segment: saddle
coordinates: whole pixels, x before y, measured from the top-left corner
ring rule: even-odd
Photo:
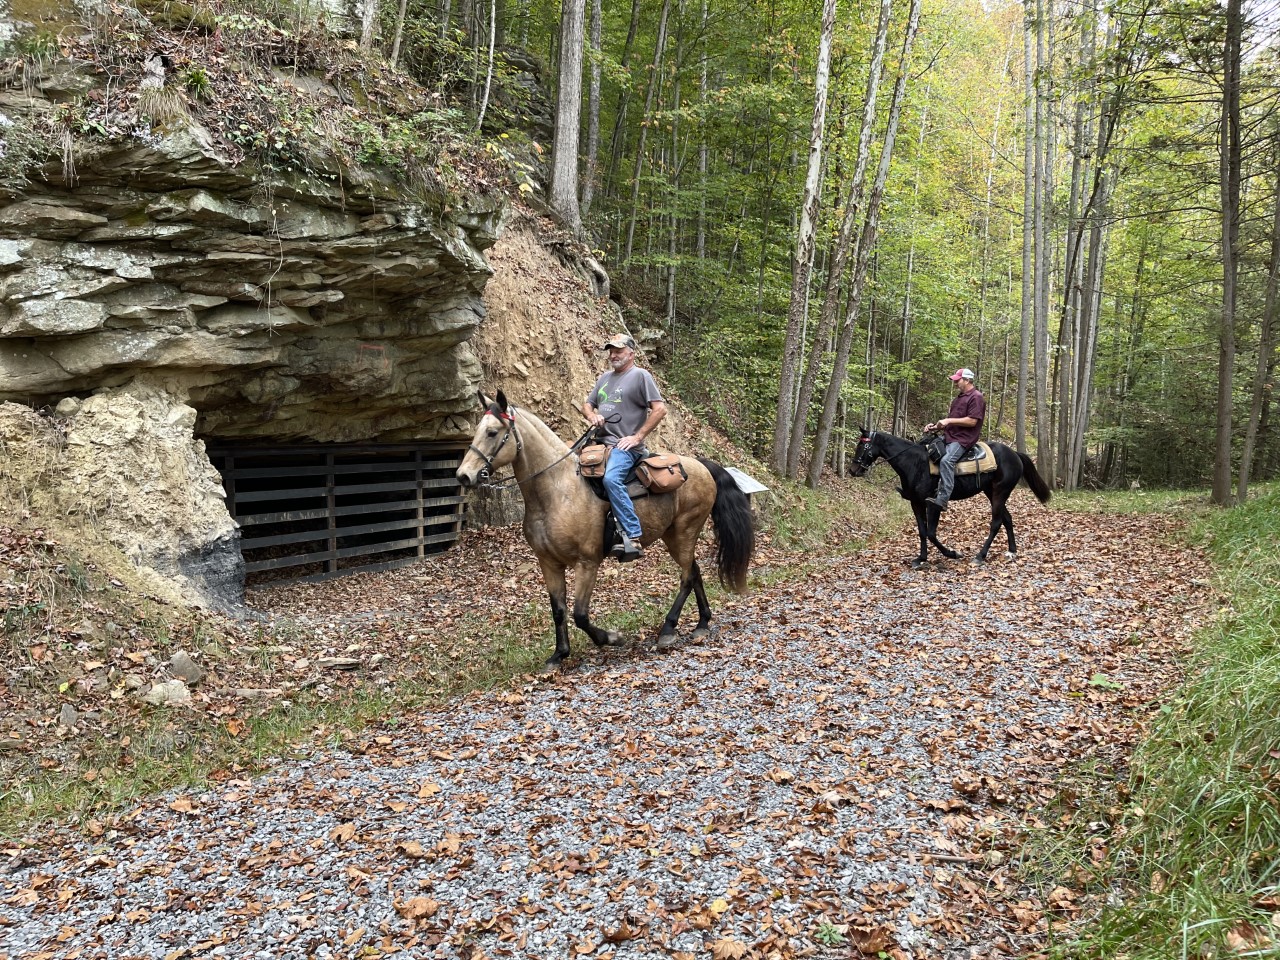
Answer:
[[[988,444],[979,440],[956,464],[956,476],[973,475],[995,471],[997,467],[995,456]],[[930,457],[929,466],[930,474],[934,476],[939,475],[938,465]]]
[[[687,474],[678,455],[666,453],[652,454],[637,461],[625,477],[628,495],[634,500],[648,496],[674,492],[687,480]],[[597,497],[607,502],[608,496],[602,484],[611,447],[603,444],[595,444],[583,448],[579,455],[578,472],[590,485]]]

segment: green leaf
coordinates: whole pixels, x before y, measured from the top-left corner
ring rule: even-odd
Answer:
[[[1118,690],[1123,689],[1123,684],[1117,682],[1109,678],[1106,674],[1100,673],[1095,673],[1088,682],[1088,685],[1097,688],[1107,690]]]

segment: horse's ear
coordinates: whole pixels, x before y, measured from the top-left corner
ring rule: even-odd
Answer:
[[[499,410],[502,412],[507,412],[509,408],[508,402],[502,389],[499,389],[494,402]]]
[[[487,411],[492,401],[484,394],[482,390],[478,390],[477,395],[483,411]]]
[[[870,436],[870,431],[869,427],[864,425],[861,429],[861,437],[865,439]]]

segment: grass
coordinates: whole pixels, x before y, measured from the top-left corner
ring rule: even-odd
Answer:
[[[1200,508],[1203,496],[1177,501],[1194,516],[1190,537],[1207,552],[1219,591],[1231,601],[1200,635],[1186,683],[1163,704],[1146,741],[1136,751],[1128,778],[1117,783],[1111,770],[1077,772],[1083,794],[1074,823],[1094,825],[1065,830],[1054,842],[1041,838],[1037,855],[1046,875],[1081,884],[1101,905],[1088,921],[1055,947],[1054,957],[1159,960],[1227,956],[1280,957],[1280,554],[1280,486],[1271,485],[1242,506],[1214,511]],[[1109,825],[1109,834],[1101,834],[1097,824]]]

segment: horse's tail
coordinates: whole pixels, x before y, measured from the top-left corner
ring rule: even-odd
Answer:
[[[748,570],[755,548],[755,527],[749,499],[733,478],[720,464],[705,458],[696,458],[708,469],[716,483],[717,492],[712,511],[712,519],[717,539],[716,561],[720,583],[737,593],[745,593]]]
[[[1018,454],[1023,466],[1023,476],[1028,486],[1042,504],[1047,503],[1051,496],[1051,490],[1038,472],[1034,463],[1028,455],[1020,452]]]

